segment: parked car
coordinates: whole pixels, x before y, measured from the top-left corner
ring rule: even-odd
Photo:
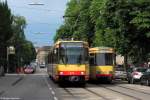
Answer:
[[[140,80],[141,85],[146,84],[144,85],[150,86],[150,68],[149,68],[145,71],[147,72],[144,72],[141,78],[141,82]]]
[[[45,68],[47,66],[44,64],[40,64],[40,68]]]
[[[34,71],[33,67],[32,67],[28,65],[26,68],[25,66],[24,73],[29,74],[34,73]]]
[[[132,68],[130,72],[126,72],[128,73],[127,77],[128,81],[128,83],[134,84],[134,83],[139,81],[140,83],[141,77],[146,70],[146,68],[144,67],[134,67],[136,68]]]
[[[37,71],[36,70],[37,65],[33,63],[29,65],[33,68],[33,73]]]
[[[4,68],[3,66],[0,66],[0,76],[4,76],[5,75]]]
[[[118,79],[127,80],[127,73],[124,67],[125,66],[120,66],[119,68],[118,65],[115,69],[115,79]]]

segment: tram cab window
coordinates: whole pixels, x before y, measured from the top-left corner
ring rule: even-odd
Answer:
[[[96,55],[96,64],[99,65],[113,65],[113,54],[111,53],[100,53]]]

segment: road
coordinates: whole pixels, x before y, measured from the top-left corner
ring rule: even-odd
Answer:
[[[0,100],[150,100],[150,87],[144,86],[137,84],[131,85],[133,84],[127,84],[127,82],[123,81],[115,81],[114,84],[103,84],[89,83],[85,86],[87,87],[73,86],[62,87],[56,84],[48,78],[48,76],[46,73],[46,69],[38,69],[38,71],[34,74],[19,74],[21,75],[13,74],[8,74],[4,77],[0,77]]]

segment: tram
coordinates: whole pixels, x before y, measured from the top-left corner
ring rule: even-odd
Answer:
[[[90,80],[105,81],[111,83],[114,77],[114,73],[115,59],[115,53],[113,48],[107,47],[93,47],[95,48],[90,48],[89,50],[90,58],[89,63],[90,61]]]
[[[75,40],[70,41],[66,41],[60,40],[62,41],[57,41],[54,45],[50,51],[48,55],[48,66],[47,71],[49,76],[56,82],[62,83],[63,82],[78,82],[82,84],[85,84],[87,80],[88,82],[89,76],[89,61],[88,56],[89,58],[89,54],[88,49],[89,51],[88,43],[83,41],[73,41]]]

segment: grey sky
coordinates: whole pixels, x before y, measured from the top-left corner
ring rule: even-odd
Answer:
[[[49,45],[53,44],[53,38],[55,34],[57,29],[58,29],[61,24],[63,24],[63,20],[62,16],[64,15],[64,12],[66,8],[66,5],[69,0],[7,0],[8,2],[9,7],[12,9],[13,14],[18,15],[24,16],[26,18],[27,22],[27,27],[25,31],[25,34],[28,40],[32,41],[35,44],[33,45],[40,46]],[[28,5],[32,3],[42,3],[45,5],[41,6],[38,6]]]

